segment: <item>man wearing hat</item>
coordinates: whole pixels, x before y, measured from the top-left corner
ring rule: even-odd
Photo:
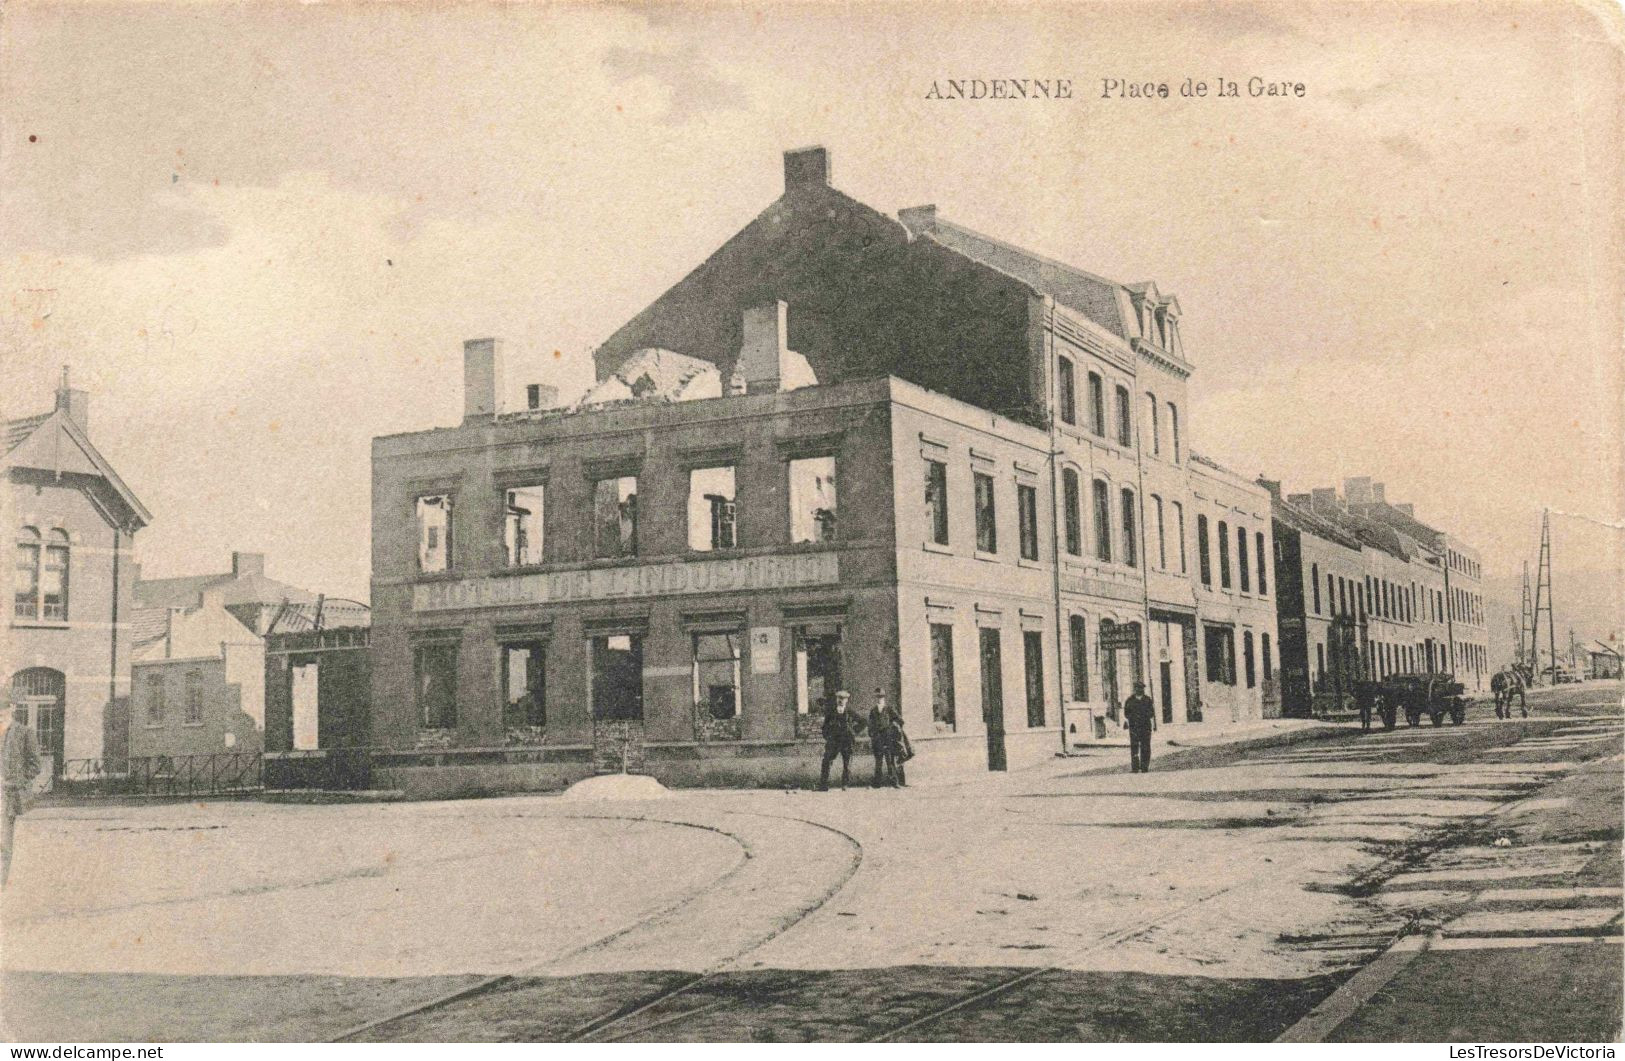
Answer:
[[[842,761],[841,789],[845,789],[850,779],[850,765],[856,735],[861,724],[849,710],[850,693],[843,689],[837,692],[833,703],[826,712],[822,730],[825,741],[825,747],[821,768],[820,791],[828,791],[830,767],[838,755]]]
[[[1151,755],[1151,737],[1154,726],[1155,712],[1152,700],[1146,693],[1144,683],[1137,681],[1133,687],[1133,693],[1124,704],[1124,714],[1129,727],[1131,756],[1131,772],[1148,772]]]
[[[896,787],[906,787],[902,750],[903,731],[901,718],[898,713],[888,705],[884,690],[876,687],[868,724],[874,763],[874,788],[887,784]]]

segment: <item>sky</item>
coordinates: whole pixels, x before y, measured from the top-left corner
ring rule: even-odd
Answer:
[[[18,3],[0,21],[0,415],[46,410],[63,365],[91,396],[91,437],[155,516],[136,541],[146,576],[226,570],[232,549],[268,552],[268,574],[332,595],[367,598],[371,437],[459,422],[463,339],[504,337],[516,382],[556,383],[568,397],[591,380],[590,350],[771,203],[781,190],[781,152],[814,143],[831,149],[835,186],[884,212],[931,202],[950,220],[1126,283],[1150,279],[1179,298],[1192,377],[1192,447],[1248,475],[1265,474],[1296,490],[1370,474],[1423,518],[1478,546],[1491,576],[1533,560],[1542,508],[1551,507],[1559,573],[1621,571],[1622,467],[1622,18],[1578,4],[743,4],[660,7],[554,5]],[[928,100],[933,80],[998,77],[1070,78],[1072,100]],[[1102,78],[1168,83],[1169,98],[1100,99]],[[1183,98],[1184,78],[1237,81],[1242,98]],[[1304,83],[1304,96],[1249,98],[1251,77]]]

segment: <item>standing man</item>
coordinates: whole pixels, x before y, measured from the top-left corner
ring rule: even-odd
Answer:
[[[841,789],[845,789],[850,779],[850,764],[859,723],[849,711],[850,694],[844,689],[836,693],[834,703],[826,713],[822,730],[825,746],[821,769],[820,791],[828,791],[830,767],[838,755],[842,761]]]
[[[874,695],[874,704],[868,717],[872,751],[874,758],[874,787],[880,787],[884,782],[898,788],[905,786],[902,750],[902,722],[897,713],[888,706],[884,690],[877,688]]]
[[[1151,737],[1155,722],[1155,712],[1152,700],[1146,693],[1144,682],[1136,681],[1133,687],[1133,693],[1124,704],[1124,712],[1130,734],[1131,772],[1148,772],[1151,755]]]
[[[23,813],[27,789],[40,772],[37,740],[31,728],[27,725],[24,709],[18,708],[7,716],[0,716],[4,729],[0,733],[0,789],[3,793],[3,824],[0,828],[0,886],[8,879],[12,859],[16,818]]]

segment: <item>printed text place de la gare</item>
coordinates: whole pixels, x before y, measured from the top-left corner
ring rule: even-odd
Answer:
[[[1250,76],[1243,78],[1216,77],[1210,80],[1191,77],[1173,81],[1108,77],[1100,79],[1100,99],[1165,99],[1171,96],[1196,99],[1261,98],[1304,98],[1308,87],[1301,81]],[[931,81],[923,97],[929,100],[992,100],[1031,101],[1070,100],[1078,98],[1073,78],[948,78]]]

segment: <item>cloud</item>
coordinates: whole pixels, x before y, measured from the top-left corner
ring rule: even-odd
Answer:
[[[680,125],[712,112],[749,109],[748,98],[740,84],[717,77],[710,61],[692,46],[673,52],[615,46],[604,51],[601,61],[613,81],[623,83],[641,78],[652,78],[669,92],[668,105],[661,119],[663,124]]]

